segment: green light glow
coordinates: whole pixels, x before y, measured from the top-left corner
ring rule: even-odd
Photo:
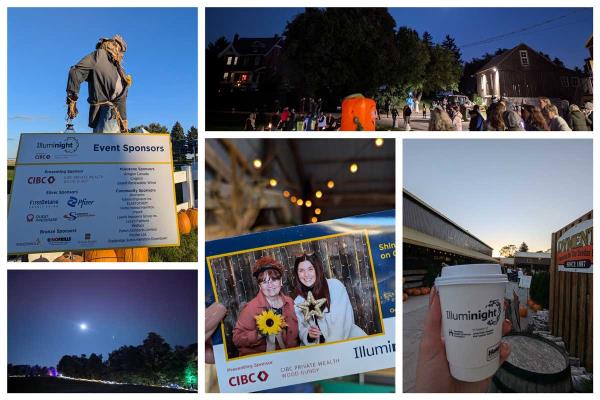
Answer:
[[[185,382],[186,386],[196,388],[197,386],[197,382],[198,378],[197,373],[197,366],[195,361],[190,361],[192,362],[189,362],[184,372],[185,378]]]

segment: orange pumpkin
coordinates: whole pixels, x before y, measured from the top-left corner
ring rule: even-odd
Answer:
[[[533,310],[536,311],[536,312],[541,310],[542,308],[542,306],[538,304],[534,304],[533,306]]]
[[[178,226],[180,234],[186,235],[190,233],[192,228],[190,220],[188,216],[185,211],[182,210],[178,212],[177,216],[178,222]]]
[[[118,258],[115,249],[106,249],[104,250],[90,250],[84,252],[84,261],[89,262],[117,262]]]
[[[430,292],[430,288],[426,287],[422,289],[423,294],[424,294],[428,295]]]
[[[54,260],[54,262],[83,262],[84,260],[83,256],[75,254],[69,252],[65,252],[59,257]]]
[[[357,131],[361,130],[368,131],[375,131],[376,108],[376,104],[374,100],[366,98],[361,94],[353,94],[345,98],[342,103],[342,112],[341,131]]]
[[[198,209],[196,208],[190,208],[186,210],[186,213],[189,219],[191,224],[192,230],[196,230],[198,227]]]
[[[148,248],[124,248],[116,250],[116,254],[119,262],[148,262]]]
[[[528,309],[527,306],[523,305],[520,305],[519,308],[519,313],[520,317],[524,318],[527,317],[528,313]]]
[[[409,296],[408,295],[407,293],[403,293],[403,302],[407,300]]]

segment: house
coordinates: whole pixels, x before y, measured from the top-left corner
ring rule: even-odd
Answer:
[[[537,51],[522,42],[512,49],[498,55],[493,58],[474,74],[477,81],[477,93],[488,103],[495,97],[511,98],[515,102],[525,102],[529,99],[543,97],[573,101],[578,89],[585,77],[583,73],[559,66]]]
[[[283,38],[276,34],[272,37],[264,38],[240,38],[238,34],[235,34],[234,39],[218,56],[222,60],[223,72],[221,79],[221,91],[254,91],[258,90],[261,79],[268,73],[276,72],[279,66],[283,44]]]

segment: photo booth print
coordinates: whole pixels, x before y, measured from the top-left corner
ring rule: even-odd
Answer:
[[[373,279],[373,270],[369,254],[366,233],[362,231],[329,238],[320,239],[316,238],[305,242],[246,252],[234,255],[214,258],[209,261],[214,279],[219,301],[227,307],[228,313],[223,322],[225,329],[225,340],[229,359],[238,357],[237,349],[233,342],[233,329],[243,306],[257,295],[259,287],[251,271],[256,261],[264,256],[270,256],[278,260],[284,267],[282,279],[282,293],[294,299],[296,279],[294,275],[294,260],[297,255],[316,253],[322,264],[326,278],[337,279],[344,284],[354,311],[355,324],[361,328],[369,335],[383,332]]]

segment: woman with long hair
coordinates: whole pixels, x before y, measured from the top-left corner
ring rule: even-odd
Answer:
[[[296,257],[294,263],[294,271],[296,279],[296,296],[294,300],[297,315],[300,341],[305,345],[327,342],[333,342],[368,335],[354,323],[354,314],[352,305],[345,287],[338,279],[326,279],[322,264],[316,254],[303,254]],[[307,321],[298,305],[305,302],[310,292],[315,300],[325,299],[322,309],[322,318],[312,317]]]
[[[505,124],[503,116],[505,111],[507,110],[505,103],[501,101],[492,105],[488,110],[488,117],[486,121],[486,131],[505,131],[507,128]]]
[[[451,131],[456,130],[451,119],[446,111],[438,107],[436,107],[431,110],[430,115],[430,119],[428,129],[430,131]]]
[[[521,115],[524,122],[526,131],[548,131],[549,129],[548,125],[540,109],[534,106],[530,105],[523,105],[521,111]]]

